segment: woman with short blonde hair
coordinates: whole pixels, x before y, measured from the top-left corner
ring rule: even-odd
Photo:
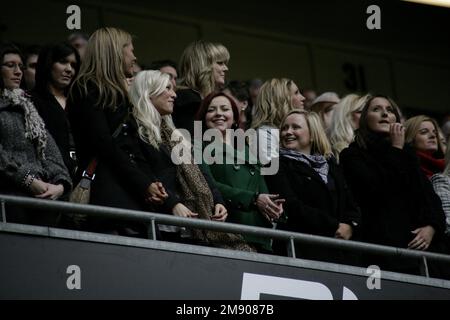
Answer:
[[[204,98],[211,93],[222,90],[225,84],[225,76],[228,69],[228,63],[230,59],[230,55],[228,50],[223,44],[203,41],[196,41],[188,45],[182,54],[179,65],[180,77],[180,86],[177,92],[177,98],[175,102],[174,111],[172,115],[176,127],[186,129],[192,136],[194,129],[194,120],[197,113]]]
[[[332,152],[331,145],[325,133],[320,117],[317,113],[295,109],[290,111],[282,121],[281,130],[283,130],[283,125],[286,121],[287,118],[294,114],[302,115],[305,119],[307,124],[310,136],[310,142],[311,154],[318,154],[324,156],[327,160],[333,155]]]
[[[347,240],[352,238],[354,230],[359,224],[360,215],[357,206],[352,200],[342,174],[336,162],[332,156],[331,147],[325,134],[321,119],[316,113],[299,110],[291,110],[281,123],[280,169],[275,176],[267,176],[266,179],[270,192],[278,194],[285,199],[285,208],[287,220],[279,224],[280,229],[343,239]],[[342,263],[350,261],[336,251],[331,254],[329,250],[317,248],[313,246],[299,246],[297,256],[309,259],[317,259]],[[280,254],[285,254],[282,246],[273,244]]]
[[[220,80],[219,74],[216,79],[215,68],[215,64],[226,67],[230,59],[230,55],[228,50],[223,44],[201,41],[197,41],[190,44],[183,52],[180,61],[180,81],[181,85],[199,92],[204,97],[213,91],[220,90],[224,84]]]

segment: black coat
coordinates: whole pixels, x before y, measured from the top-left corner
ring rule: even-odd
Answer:
[[[173,207],[178,203],[184,203],[182,196],[180,194],[179,185],[177,177],[177,167],[171,159],[170,150],[163,143],[158,150],[151,145],[139,139],[142,152],[143,158],[136,158],[135,160],[139,168],[144,172],[155,175],[156,179],[162,183],[169,196],[165,201],[163,205],[154,208],[155,211],[163,213],[172,214]],[[214,204],[225,204],[221,194],[214,184],[212,179],[208,173],[203,170],[201,166],[198,166],[202,173],[212,193]],[[137,132],[137,130],[132,130],[133,132]]]
[[[126,119],[131,108],[129,103],[123,102],[117,106],[115,110],[95,106],[98,95],[95,89],[90,89],[88,95],[81,94],[77,88],[72,91],[73,99],[69,99],[67,108],[69,119],[72,129],[79,161],[79,167],[78,178],[82,172],[95,157],[99,162],[95,173],[96,175],[92,185],[91,198],[90,204],[138,210],[148,210],[145,200],[148,188],[152,182],[157,181],[150,171],[144,172],[137,166],[135,158],[143,158],[138,138],[136,140],[135,126],[126,126],[117,138],[112,137],[113,133]],[[115,228],[103,221],[97,221],[92,229],[101,230],[105,228]]]
[[[328,184],[325,183],[317,172],[305,163],[281,156],[279,172],[273,176],[266,176],[266,180],[271,193],[278,194],[286,200],[284,206],[287,217],[287,222],[278,224],[280,229],[329,237],[333,237],[340,223],[350,224],[355,232],[360,222],[360,212],[353,200],[342,174],[334,159],[329,160]],[[305,245],[296,244],[298,256],[321,259],[330,255],[329,250],[308,249]]]
[[[173,120],[176,128],[185,129],[189,131],[192,137],[194,132],[194,123],[196,115],[200,108],[201,102],[202,104],[202,99],[199,93],[191,89],[181,89],[177,91],[177,98],[175,99],[174,108],[172,115]]]
[[[406,145],[403,150],[391,146],[388,142],[380,140],[369,144],[367,149],[361,148],[354,142],[340,154],[341,163],[348,183],[361,209],[362,215],[362,239],[368,242],[398,247],[407,248],[408,244],[416,236],[410,231],[429,225],[434,228],[436,232],[429,250],[436,248],[441,241],[445,225],[445,218],[440,201],[428,180],[421,170],[413,150]],[[412,270],[418,266],[407,262],[399,265],[398,261],[387,258],[376,261],[379,266],[381,261],[387,269],[399,271]]]
[[[33,90],[32,95],[32,99],[39,114],[43,119],[47,129],[54,139],[60,151],[65,164],[73,179],[77,164],[75,159],[70,156],[70,152],[75,151],[75,148],[66,112],[61,106],[53,95],[47,93],[43,94]]]

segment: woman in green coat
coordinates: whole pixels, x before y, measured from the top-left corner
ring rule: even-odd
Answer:
[[[203,144],[203,157],[202,166],[213,178],[225,201],[229,214],[227,221],[242,224],[261,227],[272,228],[274,221],[278,219],[283,212],[283,199],[278,199],[278,195],[269,194],[264,178],[261,174],[261,167],[249,149],[248,145],[244,144],[241,148],[235,145],[232,132],[237,127],[239,112],[233,99],[223,93],[213,93],[206,97],[197,115],[197,119],[203,121],[203,129],[214,129],[206,131],[204,137],[215,137],[210,144]],[[254,246],[258,252],[272,252],[271,239],[255,236],[245,236],[246,240]]]

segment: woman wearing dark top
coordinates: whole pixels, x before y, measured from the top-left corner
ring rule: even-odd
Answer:
[[[176,128],[185,129],[193,136],[194,128],[194,120],[203,99],[209,94],[215,91],[220,91],[225,86],[225,74],[228,70],[227,64],[230,58],[230,54],[226,47],[221,44],[201,41],[197,41],[190,44],[184,51],[180,60],[180,85],[177,91],[177,99],[175,100],[174,111],[172,116]]]
[[[352,238],[356,228],[360,222],[360,214],[345,183],[344,178],[333,157],[331,148],[318,115],[301,110],[293,110],[286,116],[281,125],[280,140],[281,145],[280,154],[280,167],[278,173],[273,176],[265,176],[270,191],[277,194],[286,199],[285,206],[287,221],[278,224],[280,229],[348,240]],[[354,261],[346,260],[338,250],[329,250],[309,245],[296,244],[296,252],[298,257],[346,263],[354,263]],[[279,253],[285,254],[285,246],[277,245]]]
[[[36,86],[32,93],[32,98],[40,115],[43,119],[48,130],[54,139],[60,151],[64,161],[72,176],[75,176],[76,165],[75,148],[66,113],[66,101],[69,88],[78,73],[80,65],[80,58],[76,49],[65,43],[45,46],[41,49],[36,70]]]
[[[343,150],[340,156],[346,179],[361,209],[362,217],[362,239],[368,242],[391,246],[416,250],[444,251],[442,240],[445,228],[444,214],[439,200],[428,180],[421,170],[413,150],[405,144],[405,131],[400,122],[400,114],[397,106],[390,98],[382,96],[372,96],[367,101],[362,111],[359,128],[356,133],[355,140],[348,148]],[[375,264],[384,269],[400,272],[419,274],[419,262],[415,260],[401,260],[390,257],[366,255],[367,264]]]
[[[126,122],[132,109],[128,96],[126,77],[132,76],[133,66],[136,59],[133,53],[133,47],[131,35],[119,29],[111,28],[103,28],[96,31],[91,37],[86,50],[80,73],[73,84],[69,95],[68,114],[74,137],[79,162],[78,179],[93,159],[97,159],[98,163],[91,189],[91,204],[138,210],[144,210],[148,208],[147,202],[163,203],[167,196],[162,184],[156,181],[156,177],[139,169],[133,158],[140,156],[139,142],[133,134],[133,126],[124,126],[121,134],[115,140],[112,136],[119,126]],[[100,218],[88,220],[86,228],[94,231],[129,235],[142,234],[141,225],[133,225],[118,221],[112,221]]]

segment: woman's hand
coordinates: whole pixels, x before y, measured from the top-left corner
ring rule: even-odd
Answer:
[[[403,149],[405,142],[405,129],[401,123],[392,123],[390,127],[390,133],[391,145],[396,148]]]
[[[427,225],[429,226],[422,227],[415,230],[411,232],[417,236],[408,244],[408,248],[411,249],[419,250],[424,251],[428,249],[430,245],[435,233],[435,229],[431,226]]]
[[[215,212],[213,216],[211,216],[211,220],[216,221],[224,222],[226,219],[228,215],[227,210],[222,204],[216,204],[215,207]]]
[[[341,239],[348,240],[352,237],[353,231],[351,225],[343,223],[339,223],[339,224],[338,228],[335,233],[335,238]]]
[[[148,194],[147,201],[155,204],[159,204],[160,205],[164,203],[165,199],[168,199],[168,195],[162,183],[160,182],[154,182],[149,186],[147,190]]]
[[[271,222],[279,218],[283,212],[283,207],[284,199],[277,199],[280,195],[266,194],[259,194],[257,199],[256,204],[260,212]]]
[[[194,218],[198,217],[198,215],[197,213],[193,213],[191,210],[181,203],[177,203],[173,208],[172,211],[173,215],[180,217],[190,218]]]
[[[55,200],[62,196],[64,192],[64,188],[62,184],[54,185],[55,184],[46,183],[47,189],[44,193],[36,195],[34,196],[37,198],[46,199]]]
[[[32,181],[32,182],[30,186],[30,190],[33,195],[35,196],[40,195],[46,192],[48,188],[47,183],[44,182],[36,178]]]

